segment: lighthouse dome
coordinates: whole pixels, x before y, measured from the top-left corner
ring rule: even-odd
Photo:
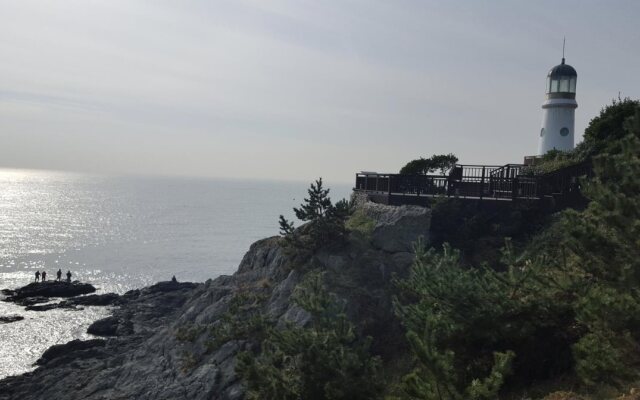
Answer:
[[[563,59],[562,63],[554,67],[549,71],[548,76],[550,78],[554,78],[558,79],[561,77],[577,77],[577,73],[575,69],[571,66],[567,64],[565,64]]]
[[[562,63],[552,68],[549,72],[547,76],[546,91],[547,99],[560,98],[564,98],[575,99],[577,76],[577,71],[571,66],[565,63],[564,57]]]

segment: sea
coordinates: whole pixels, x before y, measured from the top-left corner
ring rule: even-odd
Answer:
[[[263,238],[277,235],[279,214],[295,221],[292,208],[299,205],[307,195],[308,182],[289,182],[186,178],[114,176],[31,170],[0,169],[0,289],[20,287],[34,280],[35,271],[46,271],[49,279],[54,279],[56,270],[71,271],[72,279],[91,283],[98,288],[98,293],[116,292],[121,293],[175,277],[180,281],[201,282],[234,272],[251,243]],[[75,339],[89,339],[86,329],[92,322],[110,314],[106,307],[86,307],[81,310],[54,310],[43,312],[28,311],[11,303],[0,301],[0,316],[21,315],[25,320],[0,325],[0,378],[33,370],[33,364],[48,347]],[[350,197],[351,185],[325,182],[334,201]]]

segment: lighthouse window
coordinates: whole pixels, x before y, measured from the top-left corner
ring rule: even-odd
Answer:
[[[575,93],[576,91],[576,77],[572,77],[570,81],[570,90],[569,88],[570,93]]]
[[[568,135],[569,133],[569,129],[565,127],[563,127],[560,131],[560,135],[563,136],[563,137]]]
[[[543,137],[545,132],[545,130],[543,127],[540,132],[540,137]]]
[[[559,91],[562,92],[569,92],[569,78],[565,77],[563,77],[560,81],[560,86]]]

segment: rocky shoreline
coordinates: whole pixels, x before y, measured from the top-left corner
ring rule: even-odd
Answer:
[[[203,399],[236,400],[244,397],[244,386],[235,373],[237,353],[249,348],[250,343],[242,339],[225,340],[220,346],[211,347],[212,331],[221,324],[239,294],[258,294],[265,299],[260,305],[262,314],[278,324],[291,323],[304,326],[309,320],[309,315],[289,299],[305,273],[298,268],[293,268],[294,260],[282,249],[280,238],[274,237],[255,242],[245,255],[236,273],[200,283],[163,282],[119,296],[95,295],[73,298],[57,303],[56,307],[78,307],[82,301],[103,302],[115,305],[113,315],[93,323],[87,331],[101,338],[85,341],[74,341],[49,348],[38,361],[34,371],[0,380],[0,400],[11,399]],[[391,306],[384,289],[394,273],[406,271],[412,261],[411,244],[419,236],[429,235],[430,211],[424,208],[411,206],[395,207],[368,205],[362,211],[376,223],[371,232],[355,236],[346,245],[320,251],[314,257],[314,262],[335,276],[332,289],[347,301],[349,313],[365,320],[362,325],[374,329],[375,325],[388,327],[391,320]],[[367,286],[367,298],[356,288]]]

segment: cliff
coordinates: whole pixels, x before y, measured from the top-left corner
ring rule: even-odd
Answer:
[[[233,306],[240,295],[260,296],[259,312],[277,324],[292,323],[305,326],[310,316],[291,301],[291,294],[311,264],[326,271],[330,289],[346,301],[348,313],[364,334],[375,331],[374,353],[393,355],[400,333],[392,315],[389,286],[393,273],[403,274],[412,262],[411,243],[419,237],[429,235],[430,210],[414,206],[392,207],[366,203],[359,208],[359,220],[367,225],[366,229],[353,228],[345,243],[324,248],[303,263],[285,252],[278,237],[264,239],[253,244],[232,276],[222,276],[201,284],[164,282],[139,290],[129,292],[120,298],[120,305],[111,316],[92,325],[88,331],[101,335],[99,339],[83,342],[76,341],[50,348],[38,362],[38,368],[32,372],[0,381],[0,399],[241,399],[245,390],[235,371],[237,354],[248,347],[250,342],[240,337],[221,341],[212,333],[238,310]],[[219,343],[212,345],[212,339],[218,339]]]

